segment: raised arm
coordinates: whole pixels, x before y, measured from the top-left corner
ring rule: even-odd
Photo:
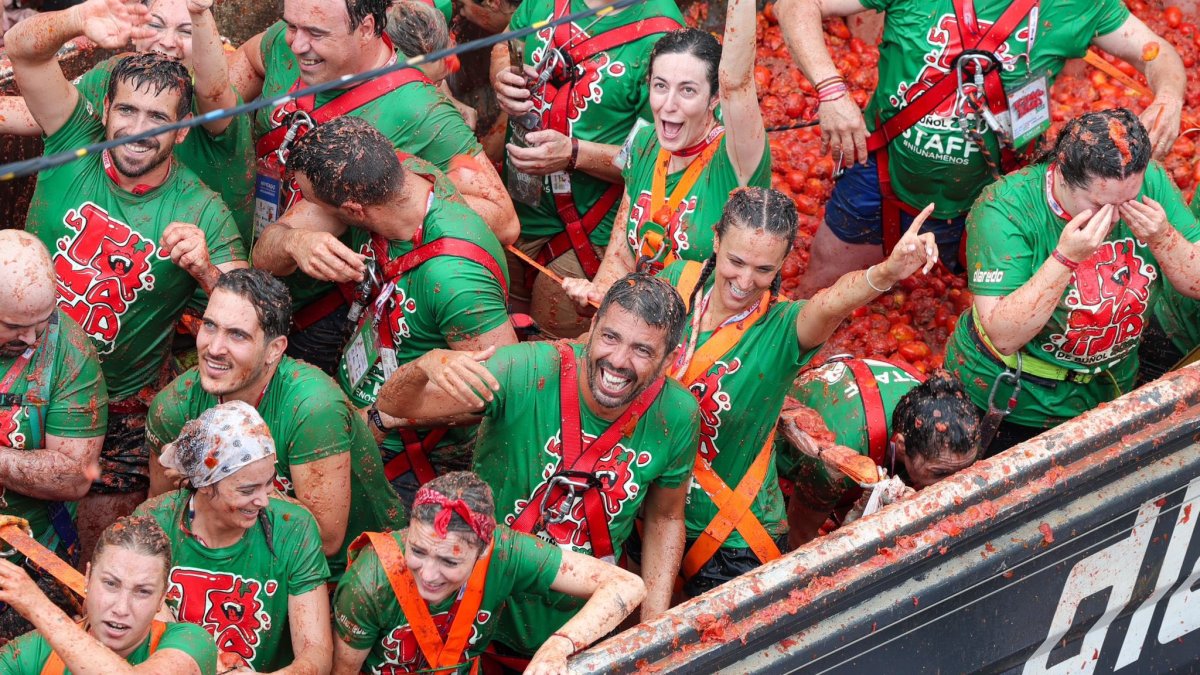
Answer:
[[[1024,284],[1006,296],[975,295],[973,305],[984,331],[996,349],[1005,355],[1015,353],[1036,336],[1050,319],[1071,279],[1072,270],[1054,257],[1049,257]],[[1065,226],[1057,247],[1058,252],[1067,259],[1079,263],[1090,257],[1108,234],[1114,207],[1106,204],[1094,213],[1090,209],[1079,213]]]
[[[838,72],[826,45],[821,19],[831,16],[847,16],[865,10],[860,0],[778,0],[775,10],[785,41],[797,65],[811,83],[816,84],[829,78],[844,75]],[[846,161],[866,162],[868,157],[866,146],[866,125],[861,111],[850,96],[843,96],[837,100],[821,103],[818,108],[823,152],[843,152]]]
[[[435,349],[402,366],[393,373],[381,388],[376,401],[377,408],[385,414],[407,420],[419,425],[420,420],[481,412],[495,391],[499,391],[499,383],[483,363],[496,352],[493,346],[481,351],[471,352]]]
[[[357,254],[339,241],[338,237],[346,231],[346,226],[325,214],[319,208],[302,199],[278,220],[265,228],[255,243],[251,258],[256,268],[263,269],[277,276],[285,276],[299,269],[312,278],[337,282],[355,282],[360,280],[365,271],[364,256]]]
[[[558,573],[550,589],[578,598],[587,598],[586,604],[548,640],[538,649],[525,671],[526,675],[548,675],[567,672],[567,660],[571,655],[604,637],[635,609],[645,596],[646,590],[643,581],[632,573],[608,563],[568,550],[564,550]]]
[[[232,85],[245,102],[259,97],[264,83],[265,73],[265,68],[261,53],[261,44],[263,33],[259,33],[248,40],[227,57],[228,74]]]
[[[933,233],[919,234],[919,230],[935,207],[931,202],[916,218],[886,260],[865,270],[849,272],[838,279],[834,285],[815,294],[798,313],[795,327],[798,342],[803,351],[818,347],[826,341],[849,314],[889,290],[897,281],[906,278],[921,268],[926,273],[938,262],[938,249]]]
[[[131,40],[152,37],[152,31],[144,26],[149,10],[137,0],[89,0],[62,11],[35,14],[17,24],[5,34],[6,52],[12,63],[14,76],[31,114],[46,135],[54,135],[70,118],[78,101],[79,93],[66,77],[56,58],[57,51],[70,39],[84,35],[106,49],[121,49]]]
[[[1144,74],[1156,98],[1139,117],[1150,133],[1154,158],[1161,159],[1169,153],[1180,131],[1181,109],[1186,86],[1186,75],[1181,58],[1170,42],[1157,35],[1138,18],[1132,14],[1116,31],[1097,37],[1092,41],[1095,45],[1132,65]],[[1151,43],[1158,43],[1157,56],[1147,62],[1143,59],[1144,49]]]
[[[192,45],[192,58],[195,74],[195,98],[198,112],[202,114],[236,105],[237,99],[230,83],[226,57],[215,20],[211,11],[213,0],[187,0],[187,6],[193,24]],[[203,124],[205,130],[214,135],[221,135],[231,122],[231,117]]]
[[[201,667],[192,656],[179,649],[165,648],[157,651],[146,661],[136,666],[131,665],[123,658],[103,645],[46,597],[23,569],[5,560],[0,560],[0,601],[7,603],[30,622],[75,675],[201,675]]]
[[[740,185],[745,186],[761,161],[765,147],[765,130],[753,74],[756,34],[756,17],[754,0],[731,0],[729,4],[719,72],[721,106],[724,115],[727,153],[734,168]]]

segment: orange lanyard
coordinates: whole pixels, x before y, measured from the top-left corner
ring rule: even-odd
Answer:
[[[738,315],[729,318],[720,326],[703,346],[696,348],[700,329],[701,318],[707,308],[711,289],[693,311],[688,347],[673,367],[671,375],[685,386],[689,386],[736,345],[747,330],[766,313],[770,298],[770,291],[765,292],[755,306]]]
[[[651,187],[650,208],[654,222],[664,228],[674,221],[677,208],[684,198],[689,195],[700,175],[705,169],[720,145],[719,141],[724,131],[723,126],[716,126],[710,132],[705,142],[706,146],[697,158],[687,168],[670,196],[666,197],[666,185],[667,169],[672,153],[660,148],[656,161]]]

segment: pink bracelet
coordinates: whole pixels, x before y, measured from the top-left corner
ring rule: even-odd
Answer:
[[[1076,271],[1081,264],[1068,258],[1056,248],[1052,252],[1052,257],[1065,267],[1072,271]]]

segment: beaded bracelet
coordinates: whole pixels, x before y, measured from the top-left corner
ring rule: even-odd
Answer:
[[[844,83],[844,78],[839,74],[824,79],[813,85],[815,90],[820,90],[821,88],[830,84],[839,82]]]
[[[844,97],[848,93],[848,88],[843,84],[832,87],[830,87],[818,92],[818,102],[830,102]]]
[[[1068,258],[1056,248],[1052,252],[1052,257],[1065,267],[1072,271],[1077,270],[1080,264]]]

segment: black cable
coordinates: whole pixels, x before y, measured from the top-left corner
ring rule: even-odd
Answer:
[[[777,126],[766,128],[766,132],[769,133],[779,132],[811,127],[819,124],[819,119],[813,117],[813,119],[796,123],[791,125]]]
[[[346,76],[269,99],[263,98],[229,108],[217,110],[137,133],[50,155],[0,165],[0,183],[44,171],[121,145],[139,141],[166,133],[196,126],[269,107],[276,107],[294,99],[352,85],[402,69],[491,46],[507,40],[524,37],[545,28],[573,22],[593,16],[598,16],[639,4],[647,0],[616,0],[610,4],[596,9],[590,8],[555,19],[535,23],[525,28],[482,38],[460,45],[417,56],[369,71]]]

